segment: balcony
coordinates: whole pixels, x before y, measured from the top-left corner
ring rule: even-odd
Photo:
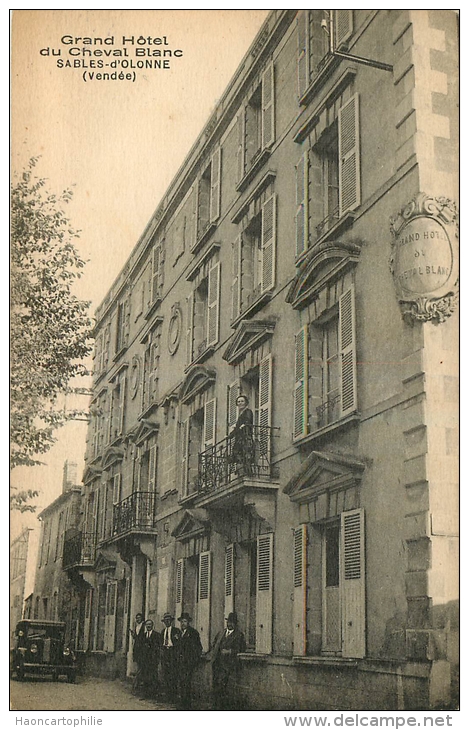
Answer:
[[[153,492],[135,492],[115,505],[114,504],[113,513],[112,537],[115,539],[133,533],[154,533],[156,526],[156,494]]]
[[[76,532],[76,530],[67,530],[65,533],[63,551],[63,570],[75,567],[84,567],[94,565],[96,556],[96,536],[94,532]]]
[[[277,486],[271,483],[278,478],[278,470],[272,463],[273,441],[279,429],[265,426],[254,426],[236,436],[231,435],[198,455],[198,473],[194,485],[196,495],[213,502],[213,497],[218,498],[221,494],[230,496],[247,488],[257,488]]]
[[[317,418],[317,428],[321,428],[334,422],[337,421],[340,415],[340,394],[333,395],[322,404],[316,408]]]

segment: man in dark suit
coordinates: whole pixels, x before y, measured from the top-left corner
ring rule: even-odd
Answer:
[[[239,704],[236,693],[240,669],[239,653],[243,653],[247,649],[244,635],[238,628],[237,614],[233,612],[229,614],[226,620],[227,624],[226,629],[217,635],[213,646],[207,655],[212,664],[213,710],[235,710]]]
[[[167,699],[171,701],[175,701],[177,697],[177,686],[178,682],[177,661],[178,643],[181,636],[181,631],[177,628],[173,626],[174,617],[169,613],[165,613],[162,620],[165,627],[160,634],[161,652],[161,664],[163,680]]]
[[[141,646],[141,640],[143,636],[145,628],[145,621],[142,613],[136,613],[134,628],[128,628],[133,640],[132,655],[133,661],[137,664],[137,669],[133,685],[133,689],[136,690],[141,686],[142,667]]]
[[[143,689],[147,696],[155,696],[158,688],[158,666],[160,654],[160,649],[161,639],[159,633],[154,630],[154,625],[152,620],[145,620],[145,628],[142,636],[139,640],[139,652],[141,659],[141,677]]]
[[[199,662],[202,654],[202,648],[200,636],[197,630],[190,625],[192,618],[187,612],[183,612],[178,619],[181,625],[181,637],[177,646],[178,663],[177,661],[179,694],[180,706],[182,710],[190,710],[192,706],[192,677],[194,670]]]

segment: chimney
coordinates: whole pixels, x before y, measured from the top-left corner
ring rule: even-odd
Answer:
[[[69,491],[73,487],[77,486],[77,464],[78,463],[66,460],[64,463],[63,472],[63,492]]]

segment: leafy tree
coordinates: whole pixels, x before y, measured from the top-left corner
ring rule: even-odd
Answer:
[[[39,158],[34,157],[20,176],[13,179],[11,193],[11,286],[10,299],[11,365],[10,414],[11,467],[42,464],[38,457],[48,451],[56,440],[54,431],[78,414],[59,408],[59,395],[71,391],[70,382],[75,376],[86,375],[87,370],[83,361],[91,351],[92,322],[88,315],[89,302],[79,300],[72,292],[73,283],[81,274],[85,263],[80,257],[73,241],[80,235],[71,225],[63,210],[72,197],[72,191],[68,189],[58,196],[47,191],[45,180],[33,175]],[[32,508],[27,503],[35,495],[29,491],[11,493],[11,507],[23,510]]]

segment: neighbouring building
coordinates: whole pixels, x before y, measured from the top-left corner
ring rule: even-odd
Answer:
[[[83,512],[78,531],[65,539],[68,572],[81,592],[78,634],[90,667],[114,676],[132,673],[128,625],[141,610],[159,626],[164,611],[189,612],[207,650],[229,611],[235,610],[247,640],[238,690],[248,708],[269,709],[402,710],[454,706],[457,689],[458,556],[457,323],[458,41],[456,12],[448,10],[272,10],[97,313],[93,395],[84,475]],[[236,397],[247,394],[254,421],[241,456],[231,433],[238,417]],[[202,703],[209,692],[209,666],[202,666],[195,679]],[[37,594],[38,611],[52,610],[51,579]],[[44,537],[41,566],[60,555],[60,545]],[[74,492],[62,495],[42,516],[58,515]]]
[[[31,537],[34,532],[32,528],[26,527],[10,544],[10,639],[13,639],[16,623],[23,618],[25,609],[28,568],[31,562]]]

